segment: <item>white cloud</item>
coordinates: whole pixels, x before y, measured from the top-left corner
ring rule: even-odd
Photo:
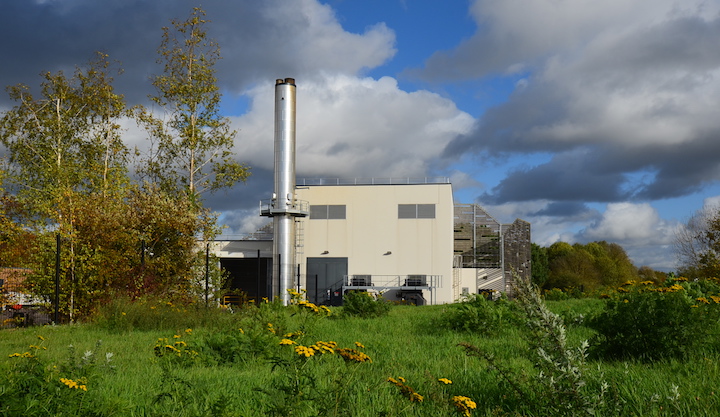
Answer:
[[[394,78],[384,77],[379,80],[342,75],[327,75],[320,81],[297,80],[297,169],[299,175],[312,176],[355,177],[426,176],[431,165],[449,141],[457,135],[469,131],[475,119],[458,109],[453,102],[436,94],[425,91],[407,92],[400,90]],[[272,169],[274,100],[273,86],[262,85],[247,92],[252,99],[252,107],[247,114],[233,119],[234,126],[239,130],[237,148],[242,157],[251,160],[255,166]]]
[[[670,243],[673,230],[660,217],[655,209],[648,203],[637,204],[624,202],[608,204],[601,220],[583,231],[580,235],[588,240],[604,240],[631,244],[644,243]]]
[[[673,244],[679,223],[662,219],[654,208],[648,203],[635,204],[631,203],[615,203],[608,205],[600,220],[580,232],[575,238],[584,242],[603,240],[620,244],[625,250],[636,266],[648,266],[659,270],[670,271],[676,268],[676,258],[673,254]]]
[[[705,210],[709,210],[716,209],[720,208],[720,196],[711,196],[713,197],[708,197],[704,199],[703,204],[703,209]]]

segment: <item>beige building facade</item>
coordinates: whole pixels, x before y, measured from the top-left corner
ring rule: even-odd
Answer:
[[[328,301],[350,289],[377,291],[390,300],[403,300],[418,304],[452,302],[451,286],[453,262],[453,201],[451,184],[447,181],[435,183],[323,185],[297,186],[296,197],[309,205],[309,216],[297,220],[298,252],[298,263],[306,266],[304,287],[311,301],[320,302]]]
[[[420,305],[450,303],[470,294],[484,294],[489,297],[512,292],[512,270],[526,276],[530,275],[530,224],[520,219],[511,224],[500,224],[479,205],[454,203],[451,183],[445,178],[415,180],[301,180],[296,187],[293,207],[302,208],[303,215],[295,217],[295,258],[291,262],[297,267],[291,288],[306,291],[308,300],[320,304],[340,305],[344,294],[352,290],[370,291],[388,300]],[[276,297],[272,276],[277,263],[273,258],[273,232],[271,223],[262,229],[239,240],[215,241],[213,251],[220,259],[221,266],[229,273],[228,288],[255,299]]]

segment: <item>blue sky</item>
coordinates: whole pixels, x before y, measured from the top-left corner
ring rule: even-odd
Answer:
[[[206,200],[220,214],[229,234],[251,232],[265,221],[257,215],[257,201],[271,193],[273,87],[275,78],[296,77],[298,88],[298,177],[450,176],[459,203],[478,202],[503,223],[519,218],[532,222],[533,241],[545,246],[559,240],[575,243],[602,240],[622,244],[636,264],[670,271],[675,268],[674,231],[697,210],[720,201],[720,120],[716,115],[720,99],[720,0],[607,0],[599,3],[582,0],[477,0],[441,2],[426,0],[241,0],[233,1],[209,0],[201,3],[211,21],[208,33],[219,42],[224,59],[217,65],[219,85],[224,93],[223,110],[239,133],[236,142],[237,158],[254,168],[250,181]],[[185,19],[194,3],[186,0],[129,1],[123,0],[0,0],[4,12],[0,17],[0,83],[38,85],[40,71],[69,70],[88,61],[98,49],[123,63],[124,73],[115,84],[130,104],[147,103],[147,95],[153,92],[148,78],[159,70],[154,60],[162,29],[173,18]],[[128,123],[126,139],[130,145],[145,146],[144,133]],[[14,104],[1,97],[0,110]]]

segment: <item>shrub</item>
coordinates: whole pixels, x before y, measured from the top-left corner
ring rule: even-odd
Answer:
[[[441,315],[437,318],[436,326],[440,328],[446,328],[458,331],[485,334],[494,334],[500,329],[508,324],[516,323],[519,319],[517,308],[516,304],[510,302],[504,297],[496,301],[491,301],[480,295],[471,294],[466,296],[458,303],[450,305],[444,309]]]
[[[636,284],[629,282],[619,288],[607,300],[603,311],[589,320],[588,325],[598,333],[592,341],[594,353],[607,358],[635,358],[650,361],[666,358],[681,358],[706,344],[709,332],[716,332],[720,307],[720,296],[703,293],[709,289],[694,283],[685,283],[684,279],[667,282],[665,287],[654,287],[652,281]]]
[[[557,301],[566,300],[570,298],[569,294],[558,288],[554,288],[549,290],[544,290],[543,295],[545,300],[552,301]]]
[[[392,306],[380,296],[378,296],[362,291],[351,291],[343,296],[343,314],[347,316],[353,316],[365,318],[378,317],[384,316],[388,314]]]

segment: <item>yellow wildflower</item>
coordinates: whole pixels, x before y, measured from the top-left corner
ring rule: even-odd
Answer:
[[[291,345],[296,344],[296,342],[292,340],[288,339],[283,339],[278,343],[281,345]]]
[[[365,346],[361,343],[356,341],[355,344],[356,347],[359,348],[365,348]]]
[[[313,346],[314,348],[321,353],[335,353],[335,348],[337,347],[337,343],[333,341],[323,342],[325,341],[319,341],[314,345]]]
[[[311,347],[299,345],[295,347],[295,352],[300,356],[304,356],[307,358],[314,355],[315,354],[315,350]]]
[[[335,349],[335,353],[339,355],[347,362],[359,362],[357,363],[366,362],[372,362],[370,357],[364,353],[354,349],[348,348],[338,348],[340,349]],[[404,379],[401,377],[399,377],[403,383]]]
[[[448,384],[452,384],[452,381],[447,378],[439,378],[438,381],[443,383],[447,385]]]
[[[476,409],[476,403],[468,397],[464,396],[454,396],[452,399],[453,404],[456,408],[459,413],[464,416],[469,417],[471,416],[471,410]]]
[[[424,399],[424,397],[416,392],[412,392],[409,396],[410,401],[417,402],[422,402]]]
[[[60,381],[67,386],[72,389],[79,389],[85,391],[87,391],[87,386],[84,384],[80,384],[81,380],[75,381],[71,379],[64,378],[60,378]]]
[[[683,290],[684,288],[680,285],[676,283],[666,289],[669,292],[675,292]]]
[[[411,387],[405,384],[406,380],[402,377],[398,377],[397,379],[390,377],[387,381],[395,385],[399,388],[401,394],[412,402],[423,402],[424,397],[418,393]]]

